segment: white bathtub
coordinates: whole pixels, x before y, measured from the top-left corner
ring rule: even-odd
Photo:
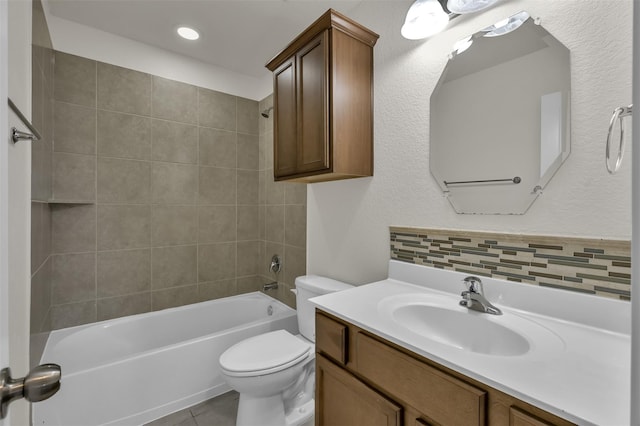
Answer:
[[[256,292],[186,306],[53,331],[48,339],[41,362],[59,363],[62,368],[62,389],[50,399],[33,405],[33,425],[85,426],[96,425],[140,425],[231,390],[221,376],[218,361],[220,354],[231,345],[245,338],[277,329],[285,329],[293,333],[298,333],[296,311],[260,292]]]

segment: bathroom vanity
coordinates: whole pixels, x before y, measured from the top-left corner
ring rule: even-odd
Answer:
[[[629,407],[629,303],[483,278],[487,298],[502,310],[503,316],[471,311],[459,304],[464,274],[390,261],[390,279],[313,299],[316,304],[316,425],[572,425],[628,425]]]
[[[316,413],[317,425],[354,425],[358,424],[377,425],[496,425],[531,426],[554,425],[562,426],[574,424],[450,369],[385,340],[354,325],[318,310],[316,317],[317,330]]]

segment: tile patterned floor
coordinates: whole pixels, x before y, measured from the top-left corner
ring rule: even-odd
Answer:
[[[239,396],[238,392],[232,391],[214,398],[146,424],[145,426],[235,426]]]

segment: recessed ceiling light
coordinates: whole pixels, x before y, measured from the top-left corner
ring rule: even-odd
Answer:
[[[200,36],[198,32],[194,29],[189,27],[180,27],[176,30],[178,34],[185,39],[190,40],[197,40]]]

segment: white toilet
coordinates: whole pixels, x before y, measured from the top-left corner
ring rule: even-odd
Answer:
[[[296,278],[296,296],[298,325],[301,334],[295,336],[284,330],[279,330],[248,338],[232,346],[221,355],[219,361],[222,373],[228,384],[240,394],[236,426],[300,426],[313,424],[315,375],[315,307],[307,300],[317,296],[347,289],[353,287],[348,284],[320,276],[308,275]]]

